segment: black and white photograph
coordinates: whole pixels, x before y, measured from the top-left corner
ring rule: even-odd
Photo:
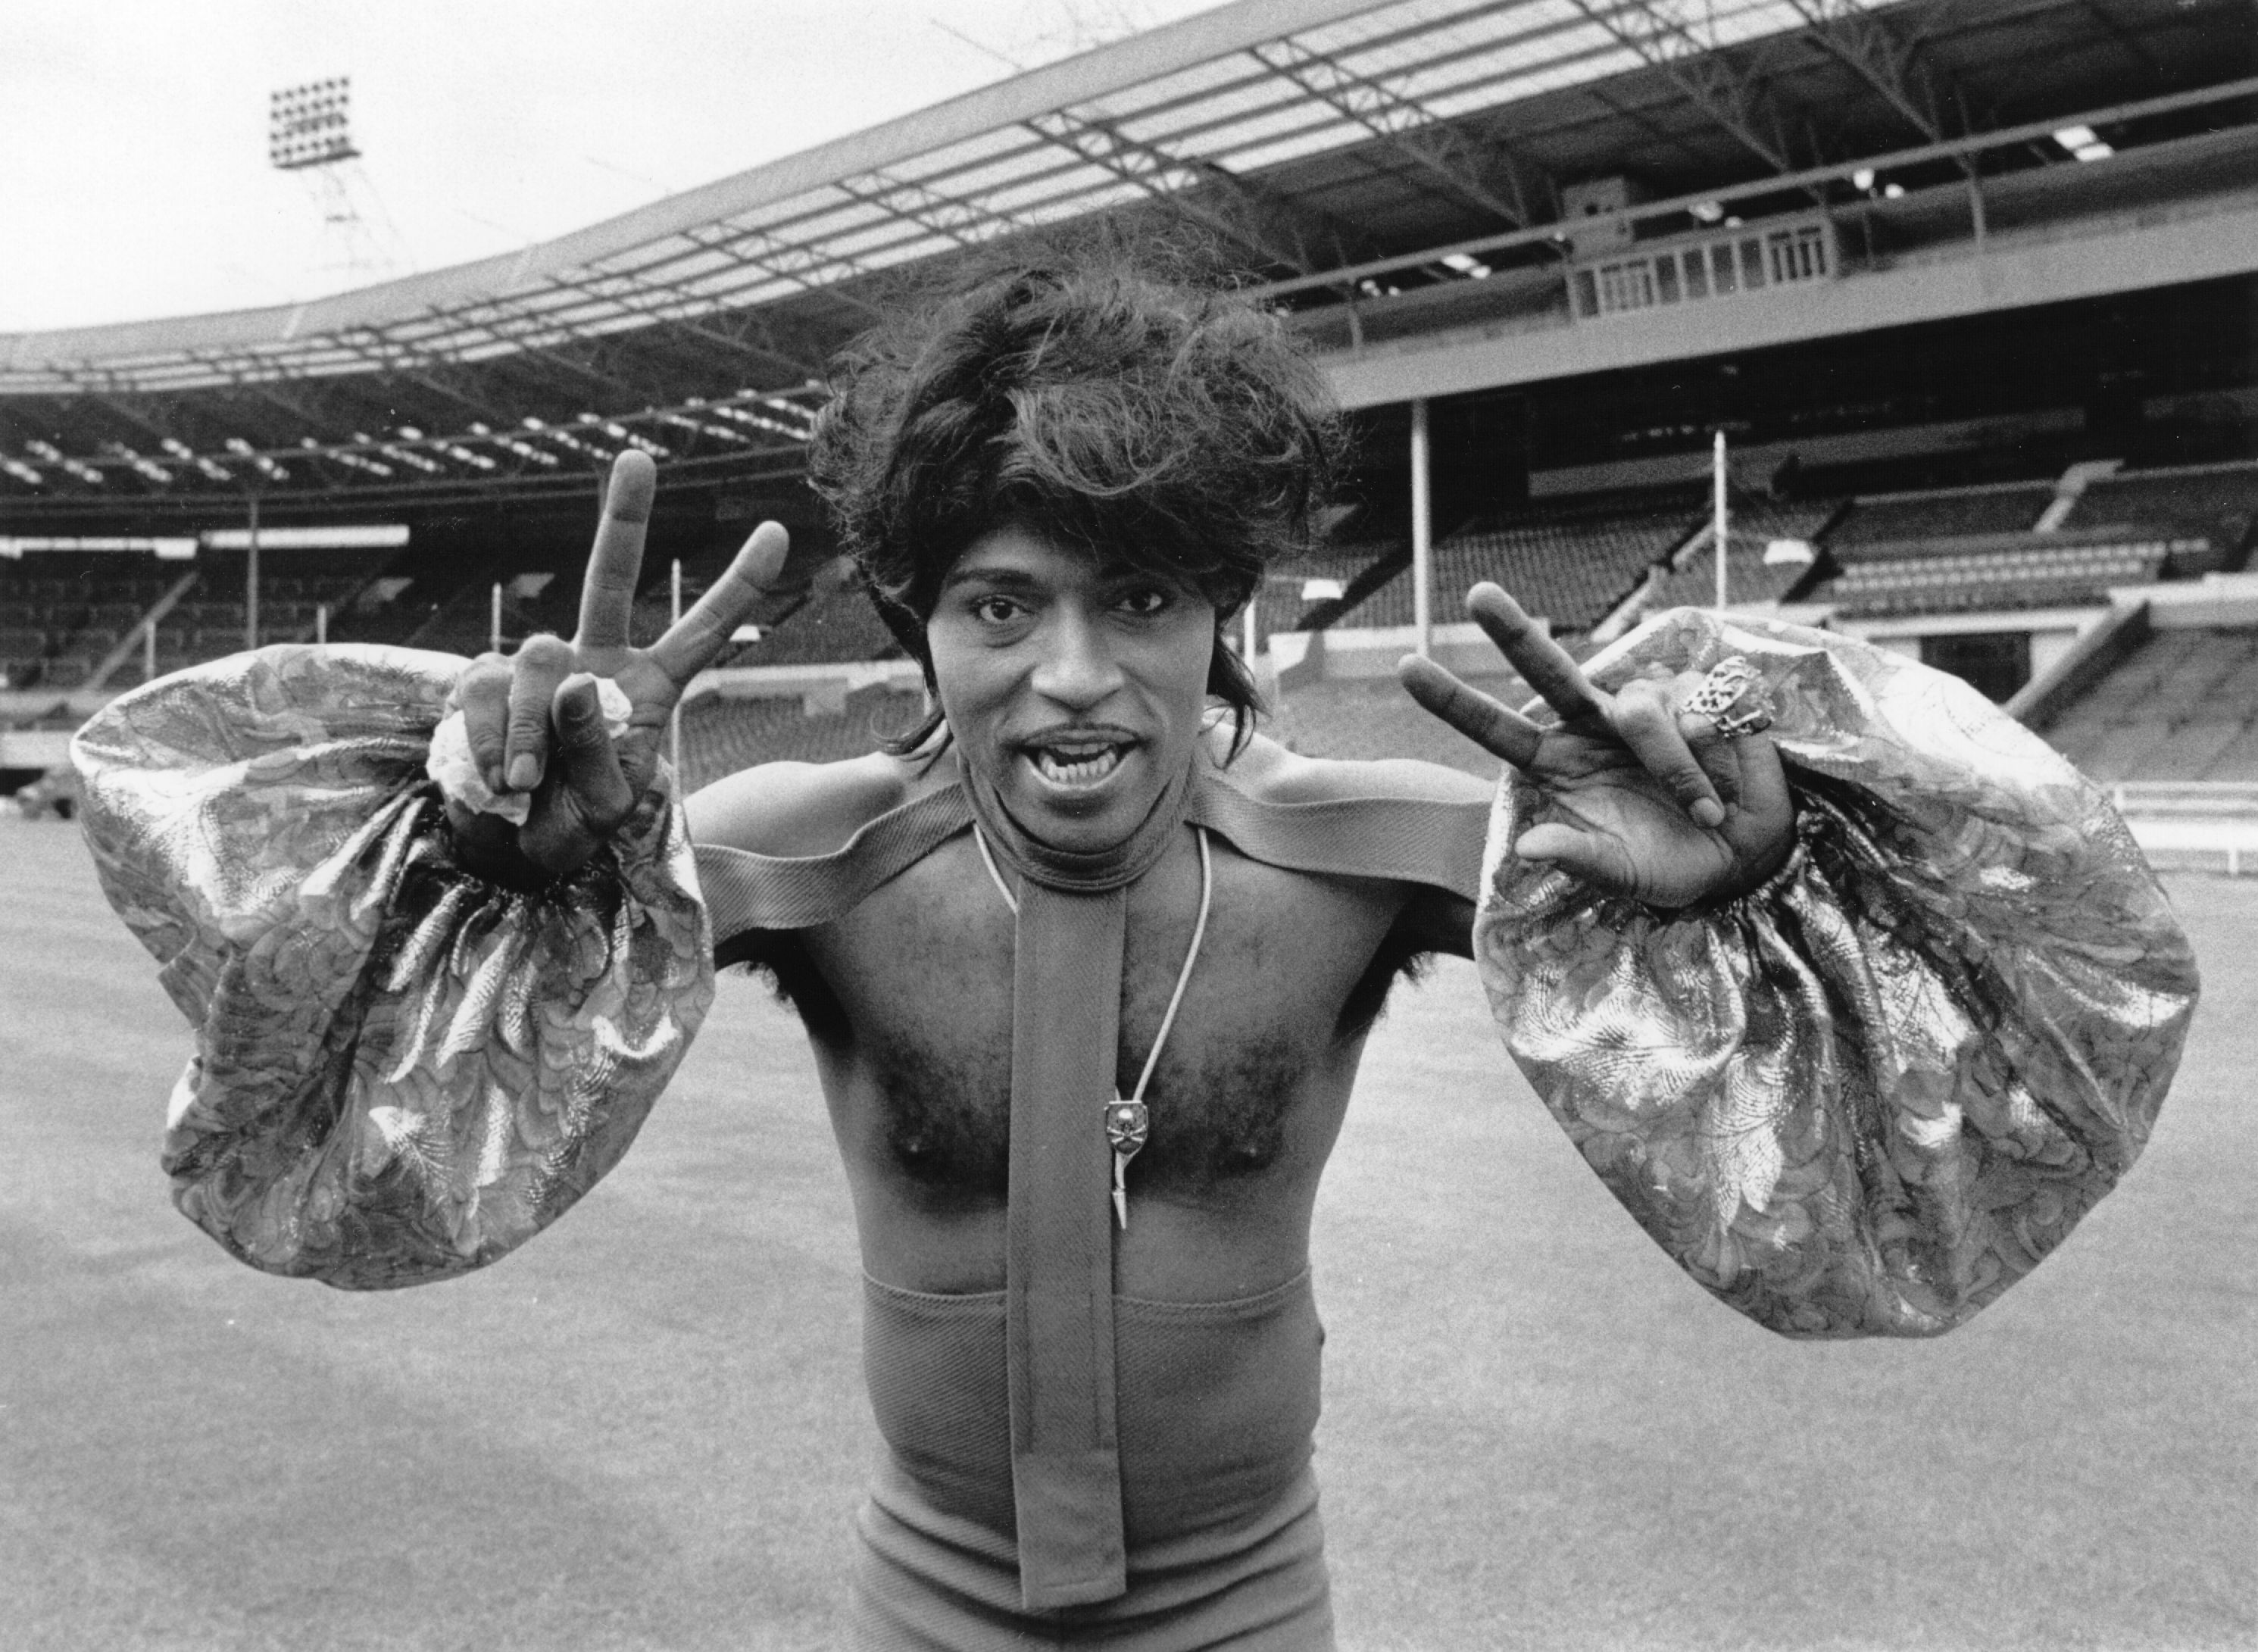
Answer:
[[[2258,1644],[2258,15],[2250,0],[11,0],[0,46],[0,1652],[2228,1652]]]

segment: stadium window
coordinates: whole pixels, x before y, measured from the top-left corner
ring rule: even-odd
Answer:
[[[1671,305],[1677,303],[1679,298],[1679,263],[1675,253],[1665,253],[1654,260],[1653,266],[1658,301],[1663,304]]]
[[[1740,263],[1743,287],[1751,292],[1765,286],[1765,276],[1762,241],[1751,237],[1739,243]]]
[[[1579,270],[1574,273],[1574,287],[1577,313],[1585,317],[1594,317],[1600,313],[1596,281],[1594,273],[1589,270]]]
[[[1715,292],[1721,295],[1732,294],[1738,288],[1732,243],[1714,244],[1708,251],[1713,263]]]
[[[1806,225],[1792,230],[1776,232],[1768,238],[1767,249],[1770,255],[1769,273],[1773,284],[1789,284],[1816,280],[1827,274],[1824,234],[1816,225]]]
[[[1652,265],[1650,260],[1642,259],[1604,266],[1598,271],[1600,307],[1603,313],[1617,313],[1654,307],[1656,301]]]
[[[2004,703],[2029,681],[2032,674],[2029,633],[2020,631],[1932,635],[1920,639],[1921,663],[1960,677],[1995,703]]]
[[[1708,297],[1708,269],[1706,252],[1701,247],[1688,248],[1683,254],[1685,293],[1689,301]]]

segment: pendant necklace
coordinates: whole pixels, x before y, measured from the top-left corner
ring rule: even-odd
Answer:
[[[1104,1104],[1103,1123],[1113,1157],[1112,1202],[1119,1227],[1125,1230],[1127,1205],[1125,1174],[1129,1164],[1147,1141],[1149,1132],[1149,1108],[1144,1098],[1188,986],[1203,943],[1211,903],[1212,871],[1208,833],[1204,827],[1195,826],[1202,873],[1201,902],[1191,941],[1159,1029],[1133,1095],[1125,1100],[1117,1095]],[[984,831],[976,823],[972,832],[982,860],[1003,898],[1016,915],[1019,901],[1004,878],[988,843]]]

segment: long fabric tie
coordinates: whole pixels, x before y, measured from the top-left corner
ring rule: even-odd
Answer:
[[[976,815],[1005,866],[1022,878],[1017,914],[1006,1246],[1007,1360],[1017,1539],[1023,1606],[1031,1612],[1109,1600],[1126,1592],[1126,1565],[1116,1417],[1110,1145],[1104,1131],[1104,1107],[1115,1097],[1128,886],[1159,861],[1182,822],[1189,774],[1175,782],[1128,841],[1097,854],[1062,854],[1031,838],[984,785],[969,783]]]

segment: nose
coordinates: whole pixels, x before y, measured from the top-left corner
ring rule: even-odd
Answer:
[[[1077,711],[1088,711],[1104,700],[1123,684],[1124,673],[1097,618],[1075,603],[1062,603],[1054,613],[1047,644],[1030,681],[1036,692],[1054,702]]]

